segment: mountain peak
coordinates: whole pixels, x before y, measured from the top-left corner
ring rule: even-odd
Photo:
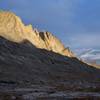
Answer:
[[[64,46],[59,39],[57,39],[54,35],[49,32],[40,32],[36,29],[34,29],[33,30],[32,25],[29,25],[25,26],[20,18],[13,13],[11,12],[2,11],[1,13],[0,11],[0,36],[1,36],[11,41],[19,43],[25,40],[27,40],[31,42],[32,44],[38,48],[49,50],[60,54],[63,55],[71,57],[75,56],[74,55],[69,49],[64,47]]]

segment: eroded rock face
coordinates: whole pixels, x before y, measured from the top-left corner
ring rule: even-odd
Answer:
[[[23,41],[26,40],[30,41],[30,42],[38,48],[44,49],[58,53],[66,56],[73,57],[74,55],[69,49],[64,47],[64,46],[59,39],[58,39],[50,33],[48,32],[40,32],[37,30],[32,28],[32,25],[25,26],[22,22],[20,18],[11,12],[0,12],[0,36],[1,36],[11,41],[16,42],[18,43]]]

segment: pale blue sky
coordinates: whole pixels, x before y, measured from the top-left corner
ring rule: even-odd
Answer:
[[[100,0],[0,0],[0,9],[9,10],[16,13],[19,17],[20,16],[25,24],[32,24],[34,28],[35,27],[41,30],[46,30],[51,32],[56,36],[61,39],[61,40],[65,45],[70,47],[73,50],[83,48],[100,48]]]

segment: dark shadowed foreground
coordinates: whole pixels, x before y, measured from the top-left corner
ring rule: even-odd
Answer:
[[[19,44],[12,42],[9,41],[3,38],[0,38],[0,96],[1,100],[68,100],[66,99],[79,100],[92,100],[94,97],[94,100],[100,100],[100,85],[99,87],[100,81],[100,70],[86,64],[82,62],[75,58],[71,58],[64,56],[48,51],[42,49],[38,49],[30,43],[27,41],[22,42],[24,43]]]

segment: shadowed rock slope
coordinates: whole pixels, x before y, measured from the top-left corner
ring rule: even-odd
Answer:
[[[76,82],[97,82],[97,78],[98,80],[100,76],[100,70],[97,70],[97,69],[87,65],[84,63],[75,58],[70,58],[65,56],[45,50],[36,48],[36,47],[31,44],[30,42],[26,41],[25,41],[21,43],[20,44],[9,41],[3,38],[0,38],[0,82],[20,84],[42,84],[47,85],[45,84],[51,85],[70,82],[73,84]]]
[[[81,83],[82,84],[85,82],[94,83],[99,82],[100,74],[100,70],[86,64],[80,61],[76,58],[74,58],[74,54],[67,48],[65,48],[61,41],[51,34],[52,33],[46,32],[39,32],[35,29],[34,28],[33,30],[31,25],[27,26],[25,26],[22,22],[19,17],[18,17],[14,14],[10,12],[0,12],[0,37],[1,35],[0,42],[0,85],[5,84],[18,84],[16,85],[23,84],[21,85],[26,84],[52,85],[57,84],[55,85],[61,84],[65,84],[69,82],[72,84],[76,83],[77,85]]]
[[[38,30],[34,29],[33,29],[31,25],[25,26],[22,22],[20,18],[13,13],[11,12],[0,12],[0,36],[1,36],[11,41],[19,43],[24,40],[28,40],[29,41],[35,46],[38,48],[44,49],[58,53],[66,56],[73,57],[74,55],[69,49],[64,47],[64,46],[59,39],[58,39],[50,33],[48,32],[39,32]]]

